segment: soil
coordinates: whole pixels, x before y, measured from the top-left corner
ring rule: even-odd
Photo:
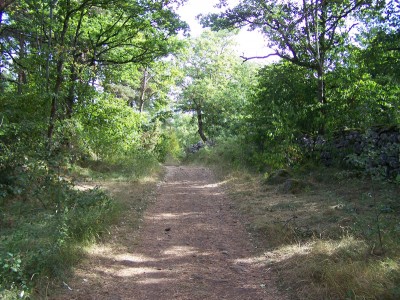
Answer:
[[[210,170],[202,167],[184,166],[168,166],[165,178],[157,188],[155,198],[145,212],[143,221],[139,230],[135,230],[137,214],[128,212],[125,219],[111,232],[112,239],[90,250],[88,259],[76,269],[74,277],[64,284],[63,292],[51,299],[190,299],[252,299],[285,299],[277,291],[269,269],[257,260],[257,254],[243,225],[234,210],[229,198],[225,195],[222,187],[218,183]],[[123,186],[124,192],[129,195],[129,186]]]

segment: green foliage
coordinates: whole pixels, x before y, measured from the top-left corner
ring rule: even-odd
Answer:
[[[87,1],[80,3],[68,1],[49,2],[45,1],[10,1],[2,11],[1,27],[0,38],[2,46],[0,56],[1,63],[0,81],[1,135],[7,137],[1,143],[2,147],[16,149],[21,143],[21,150],[10,152],[26,155],[28,150],[40,152],[40,157],[68,156],[72,159],[76,159],[83,154],[87,154],[110,160],[118,160],[118,156],[140,149],[141,126],[144,120],[126,107],[127,101],[113,101],[107,93],[95,91],[107,91],[108,86],[122,86],[128,82],[128,100],[132,101],[132,86],[136,89],[140,87],[140,68],[150,66],[157,70],[157,82],[163,81],[161,85],[152,84],[147,91],[152,98],[152,104],[156,110],[164,108],[172,77],[170,71],[159,59],[166,56],[180,48],[183,44],[175,37],[179,30],[186,30],[186,24],[174,13],[172,6],[176,1],[162,2],[146,1],[136,2],[119,0],[109,2]]]
[[[323,119],[318,108],[318,102],[313,92],[316,85],[316,81],[311,72],[289,63],[280,63],[266,66],[259,72],[258,79],[258,85],[254,96],[249,102],[247,106],[247,125],[243,130],[246,140],[254,145],[253,154],[253,163],[261,168],[268,166],[275,168],[281,168],[286,165],[290,165],[301,159],[301,154],[298,147],[295,143],[296,138],[303,133],[315,133],[320,127]]]
[[[180,146],[185,149],[191,145],[197,143],[199,140],[197,132],[197,127],[192,116],[188,114],[183,114],[179,115],[175,115],[172,121],[171,126],[174,130]]]
[[[159,139],[154,151],[157,157],[158,161],[163,162],[165,162],[168,156],[172,158],[173,159],[179,159],[182,155],[182,149],[180,145],[177,137],[175,131],[170,130],[162,133]]]
[[[258,78],[258,85],[254,90],[254,96],[247,107],[247,123],[244,132],[247,140],[255,146],[254,158],[255,164],[260,166],[266,164],[279,168],[301,162],[303,157],[319,158],[314,153],[302,153],[296,140],[303,135],[313,136],[323,127],[328,136],[344,128],[358,128],[365,130],[378,124],[388,126],[399,123],[400,111],[399,92],[400,87],[392,73],[377,73],[377,69],[371,68],[372,62],[366,59],[365,54],[371,49],[363,50],[355,48],[349,48],[349,53],[342,66],[338,66],[327,74],[326,78],[328,83],[327,96],[328,101],[321,111],[321,106],[313,92],[317,85],[317,81],[313,73],[289,63],[279,63],[266,66],[260,72]],[[378,160],[381,153],[374,153],[372,148],[370,153],[363,153],[365,157],[353,155],[353,159],[358,160],[357,165],[366,167]]]
[[[85,192],[76,190],[68,183],[59,179],[56,175],[48,172],[41,174],[29,171],[31,178],[29,190],[28,189],[15,196],[8,196],[1,205],[2,217],[0,224],[0,297],[12,293],[23,294],[27,295],[35,285],[36,281],[44,278],[61,276],[67,272],[77,260],[79,256],[79,246],[83,244],[94,240],[107,231],[106,229],[116,216],[116,206],[106,194],[98,189],[90,190]]]
[[[250,64],[243,65],[237,57],[234,48],[233,34],[228,32],[223,31],[216,33],[205,31],[201,36],[196,39],[191,40],[191,48],[180,57],[183,71],[185,75],[180,84],[182,91],[180,98],[179,109],[185,112],[192,112],[197,119],[199,135],[204,139],[203,134],[213,139],[223,134],[227,135],[238,134],[244,112],[244,108],[250,89],[254,83],[252,79],[255,72],[255,66]]]
[[[180,150],[174,132],[165,129],[161,120],[166,121],[161,113],[148,121],[149,114],[136,112],[121,99],[117,99],[108,94],[102,94],[96,99],[95,103],[91,103],[81,107],[78,112],[77,116],[78,120],[77,127],[78,134],[80,138],[78,142],[81,149],[84,149],[85,153],[97,160],[102,160],[115,165],[129,165],[128,161],[134,164],[134,161],[140,165],[140,160],[147,157],[151,160],[152,155],[161,162],[165,161],[167,154],[177,156]]]
[[[143,152],[138,152],[128,157],[121,157],[119,161],[110,162],[108,161],[102,161],[89,159],[81,160],[78,164],[71,166],[71,173],[78,177],[86,178],[89,180],[112,180],[114,181],[137,180],[160,170],[160,166],[159,162],[153,153]]]
[[[92,103],[80,107],[77,115],[80,125],[78,128],[81,139],[82,147],[85,147],[88,153],[93,153],[97,159],[102,159],[115,160],[119,157],[133,152],[140,147],[140,127],[143,119],[141,115],[133,111],[123,100],[115,98],[109,95],[101,95]]]
[[[134,109],[141,112],[145,111],[151,115],[154,116],[164,110],[168,109],[169,99],[169,95],[176,83],[181,77],[181,72],[172,61],[161,60],[155,62],[149,63],[144,66],[124,65],[116,67],[108,68],[104,70],[105,76],[105,83],[103,83],[106,92],[115,95],[116,98],[123,99],[130,106]]]
[[[251,154],[248,150],[248,148],[244,145],[242,140],[240,140],[236,137],[227,137],[225,136],[221,139],[217,139],[214,146],[210,147],[207,146],[196,153],[188,155],[186,158],[186,162],[190,162],[207,165],[213,168],[217,171],[220,169],[223,169],[225,173],[228,170],[239,170],[244,168],[247,166],[252,168]]]
[[[343,47],[348,40],[348,33],[352,28],[350,16],[354,15],[369,4],[369,1],[330,1],[316,2],[307,0],[294,2],[268,0],[266,1],[242,0],[235,6],[220,13],[210,14],[202,18],[203,25],[210,26],[215,30],[239,28],[249,25],[250,30],[258,30],[265,35],[270,51],[265,57],[276,56],[300,67],[313,72],[318,82],[318,86],[314,91],[320,105],[319,109],[322,116],[325,116],[325,105],[327,101],[325,84],[326,80],[325,75],[334,63],[338,60]],[[320,127],[319,131],[324,131],[324,127]]]
[[[21,268],[22,261],[19,255],[14,255],[13,253],[7,252],[4,257],[0,257],[0,277],[2,280],[0,283],[0,296],[2,296],[2,299],[23,298],[29,294],[30,288],[27,283],[25,277]]]
[[[329,128],[336,129],[347,127],[350,128],[361,128],[365,129],[378,124],[397,124],[400,120],[400,112],[398,108],[400,105],[400,85],[394,81],[390,73],[383,72],[379,75],[371,68],[366,66],[363,56],[366,53],[353,50],[349,59],[347,67],[338,67],[328,75],[331,79],[332,87],[328,91],[329,98],[333,100],[329,104]]]
[[[35,93],[28,93],[25,95],[16,95],[11,93],[0,95],[0,142],[1,148],[5,150],[0,152],[0,159],[7,159],[7,155],[15,156],[30,155],[41,151],[44,145],[42,133],[46,128],[46,123],[45,112],[47,108],[44,97]],[[20,160],[15,157],[14,160]]]
[[[368,1],[320,2],[305,1],[296,3],[287,3],[283,1],[267,1],[262,4],[256,1],[243,0],[235,7],[218,14],[213,14],[203,17],[202,22],[216,30],[241,27],[251,23],[251,30],[262,29],[263,34],[267,35],[272,53],[286,61],[265,66],[259,73],[257,86],[252,88],[253,96],[245,95],[249,101],[244,117],[238,119],[247,142],[252,162],[262,170],[267,165],[279,168],[301,162],[304,157],[318,158],[314,153],[303,153],[297,144],[297,139],[303,135],[314,136],[318,133],[329,134],[344,128],[357,128],[366,129],[377,124],[390,125],[399,123],[399,54],[398,43],[399,35],[396,26],[398,22],[398,8],[393,1],[383,1],[370,6]],[[359,17],[365,24],[365,31],[361,26],[357,35],[357,44],[349,40],[350,16]],[[223,115],[220,103],[213,101],[210,106],[217,107],[218,115]],[[229,106],[236,107],[239,98],[235,98]],[[217,135],[221,135],[221,131],[217,131]]]
[[[271,137],[287,136],[287,132],[297,133],[302,132],[316,132],[321,124],[320,113],[317,108],[319,104],[313,92],[317,84],[312,72],[308,71],[289,63],[281,63],[267,66],[262,69],[258,76],[258,86],[257,93],[254,100],[249,107],[256,122],[264,124],[265,128],[265,132],[269,132]]]

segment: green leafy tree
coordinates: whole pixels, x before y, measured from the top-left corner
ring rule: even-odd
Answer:
[[[247,115],[246,120],[246,126],[243,128],[247,147],[253,148],[254,163],[261,166],[266,164],[280,167],[290,162],[292,154],[290,149],[292,149],[296,139],[303,134],[317,132],[320,124],[318,119],[319,113],[316,107],[317,99],[314,92],[318,82],[311,71],[287,62],[279,63],[268,65],[261,69],[258,75],[258,84],[254,89],[255,93],[246,106]]]
[[[123,100],[114,99],[112,96],[106,94],[97,98],[95,103],[91,105],[81,105],[78,111],[79,126],[78,130],[82,138],[80,142],[84,145],[87,151],[93,153],[97,159],[105,159],[111,161],[115,161],[119,157],[123,157],[133,153],[140,148],[141,130],[141,125],[143,121],[138,113],[129,108]]]
[[[181,72],[171,60],[162,59],[143,66],[139,65],[140,66],[125,65],[115,68],[107,70],[105,78],[102,84],[107,92],[114,94],[117,97],[125,100],[129,106],[141,113],[148,112],[152,117],[163,111],[167,110],[171,101],[170,96],[170,92],[176,84],[177,80],[181,77]]]
[[[181,58],[184,77],[180,84],[182,91],[180,98],[180,109],[186,112],[194,112],[197,120],[198,133],[204,142],[208,140],[207,134],[214,136],[220,133],[222,128],[234,128],[233,120],[241,115],[243,103],[246,101],[246,90],[248,86],[249,80],[254,69],[249,66],[243,66],[234,49],[234,43],[232,38],[232,34],[225,32],[214,33],[210,31],[205,31],[200,37],[191,41],[191,46],[183,58]]]
[[[368,10],[361,14],[360,19],[365,24],[363,29],[358,36],[358,41],[362,48],[361,55],[357,58],[362,60],[367,68],[369,73],[376,79],[386,83],[399,84],[400,74],[400,6],[398,1],[388,0],[380,10]]]
[[[251,30],[258,30],[268,39],[268,45],[272,52],[262,57],[277,56],[287,61],[315,72],[318,82],[316,92],[321,114],[326,115],[325,107],[327,102],[326,93],[326,72],[334,66],[337,54],[341,51],[350,30],[355,24],[350,21],[350,17],[366,6],[370,4],[370,1],[356,0],[336,1],[330,0],[304,1],[269,1],[243,0],[235,7],[219,14],[212,14],[202,18],[203,24],[217,30],[249,26]],[[322,122],[320,130],[323,131],[324,126]],[[221,6],[226,1],[220,1]],[[253,58],[247,58],[243,57],[247,60]]]
[[[347,46],[340,65],[328,73],[328,89],[329,97],[335,101],[329,108],[331,115],[331,127],[356,127],[364,129],[376,125],[391,125],[399,123],[400,107],[399,97],[400,85],[400,47],[400,33],[398,29],[400,17],[400,6],[393,1],[386,1],[386,5],[378,9],[368,9],[358,15],[363,24],[357,36],[357,43]]]
[[[126,64],[139,65],[147,64],[176,50],[180,44],[174,37],[178,31],[186,27],[185,23],[181,22],[170,6],[175,2],[147,1],[134,2],[123,0],[111,1],[87,0],[78,2],[69,0],[55,1],[41,1],[20,1],[8,6],[7,13],[7,21],[1,24],[2,56],[3,61],[9,62],[6,69],[2,69],[2,78],[14,78],[20,93],[22,84],[30,84],[30,90],[34,88],[51,102],[47,137],[51,146],[56,122],[72,116],[74,106],[90,89],[94,90],[95,86],[102,77],[106,68]]]

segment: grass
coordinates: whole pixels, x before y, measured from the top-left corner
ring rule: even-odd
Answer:
[[[127,249],[131,249],[138,244],[137,233],[143,222],[143,215],[147,208],[147,206],[155,200],[155,195],[156,187],[165,173],[161,170],[139,179],[132,181],[129,177],[124,181],[106,180],[86,182],[81,182],[77,187],[84,190],[90,189],[99,184],[103,190],[112,197],[114,201],[121,209],[117,222],[108,228],[108,234],[102,236],[101,239],[84,247],[83,260],[74,270],[74,276],[69,276],[64,279],[68,286],[75,287],[88,278],[93,282],[102,282],[99,278],[100,274],[92,271],[99,266],[99,257],[110,255],[112,256],[118,253],[126,253]],[[62,284],[52,286],[49,292],[51,298],[68,298],[71,296],[67,288]]]
[[[399,222],[400,208],[400,189],[399,185],[360,178],[356,172],[332,168],[314,167],[290,172],[290,179],[305,183],[306,188],[294,191],[283,189],[284,182],[271,183],[262,175],[249,172],[243,168],[228,168],[217,151],[208,150],[197,155],[196,163],[209,162],[217,174],[226,185],[235,207],[239,211],[266,263],[266,267],[272,270],[282,291],[289,294],[289,299],[400,299],[400,226]]]
[[[316,240],[298,247],[293,247],[285,252],[282,247],[268,253],[282,258],[282,260],[274,263],[274,267],[283,283],[281,287],[292,292],[294,298],[303,299],[398,299],[399,264],[393,258],[368,256],[369,246],[365,241],[349,236],[335,240]],[[292,255],[287,257],[287,251]]]
[[[282,194],[276,186],[266,185],[256,179],[243,181],[239,175],[232,180],[231,189],[233,198],[239,210],[243,212],[249,220],[251,230],[263,243],[265,252],[270,251],[285,258],[285,247],[292,245],[304,245],[309,251],[298,250],[298,246],[293,248],[293,256],[273,265],[281,282],[286,282],[285,289],[290,287],[298,299],[395,299],[399,297],[400,271],[399,265],[400,234],[396,218],[400,211],[396,201],[399,194],[399,187],[383,184],[374,188],[376,200],[368,196],[371,185],[371,181],[358,179],[318,183],[312,175],[306,179],[314,182],[313,188],[300,194]],[[326,176],[332,175],[331,170],[323,170]],[[379,240],[379,229],[383,239],[381,248]],[[391,209],[382,214],[381,209],[385,207]],[[379,222],[376,218],[377,214],[381,214]]]
[[[17,194],[11,194],[0,199],[0,299],[15,299],[46,298],[48,288],[62,282],[71,275],[72,268],[85,257],[85,248],[108,236],[113,224],[123,219],[128,207],[130,213],[134,213],[138,223],[133,225],[138,226],[141,214],[145,207],[145,202],[142,198],[145,190],[155,185],[144,176],[146,166],[148,174],[160,173],[160,167],[152,161],[143,160],[135,166],[132,161],[122,166],[121,164],[89,163],[85,166],[75,166],[70,173],[63,172],[62,176],[44,171],[40,173],[28,173],[26,181],[27,185]],[[138,187],[132,192],[132,186]]]
[[[146,153],[142,153],[131,157],[122,158],[118,161],[110,162],[105,161],[87,160],[83,161],[78,164],[71,166],[70,171],[69,169],[70,176],[91,181],[96,181],[107,180],[118,181],[137,180],[146,176],[160,171],[160,164],[153,155],[146,155]]]
[[[68,275],[73,265],[78,262],[82,255],[82,246],[92,242],[107,231],[107,226],[116,220],[118,212],[117,207],[109,196],[97,189],[86,191],[76,191],[70,184],[63,181],[52,180],[44,186],[37,186],[28,194],[23,193],[17,197],[8,197],[1,205],[2,220],[0,225],[0,298],[7,299],[25,298],[34,295],[41,283],[56,278],[62,278]]]

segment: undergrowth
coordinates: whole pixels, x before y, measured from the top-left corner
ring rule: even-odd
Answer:
[[[283,170],[260,167],[248,168],[249,161],[240,144],[227,143],[203,150],[189,157],[187,162],[211,166],[220,178],[227,184],[228,190],[236,208],[240,211],[266,263],[266,267],[272,270],[279,286],[292,299],[400,299],[400,226],[399,222],[400,208],[399,199],[400,187],[394,183],[373,180],[356,171],[334,167],[326,168],[310,162]],[[301,183],[301,190],[287,183]],[[268,169],[267,173],[259,174],[256,169]]]
[[[159,171],[160,167],[160,164],[156,157],[150,153],[143,152],[129,157],[121,157],[117,160],[107,161],[88,159],[80,161],[78,164],[71,166],[70,175],[76,177],[88,180],[120,180],[124,181],[129,180],[135,180],[152,173]]]
[[[122,208],[109,195],[99,188],[94,188],[87,190],[81,190],[75,187],[73,178],[97,180],[101,179],[114,180],[135,180],[159,169],[159,164],[151,157],[137,158],[121,162],[88,162],[86,166],[74,166],[69,169],[65,166],[54,166],[44,161],[16,164],[14,170],[6,170],[8,175],[1,180],[0,207],[0,299],[23,299],[40,298],[46,287],[54,282],[61,281],[69,275],[72,268],[83,256],[83,247],[99,239],[103,234],[108,232],[109,226],[118,219],[121,214]]]
[[[100,190],[79,191],[75,189],[71,183],[64,180],[53,174],[39,175],[31,174],[30,184],[17,195],[11,194],[1,199],[0,238],[0,299],[13,299],[34,297],[38,290],[36,289],[41,283],[66,276],[72,267],[81,257],[81,246],[93,241],[106,231],[108,226],[117,216],[118,209],[110,197]]]

